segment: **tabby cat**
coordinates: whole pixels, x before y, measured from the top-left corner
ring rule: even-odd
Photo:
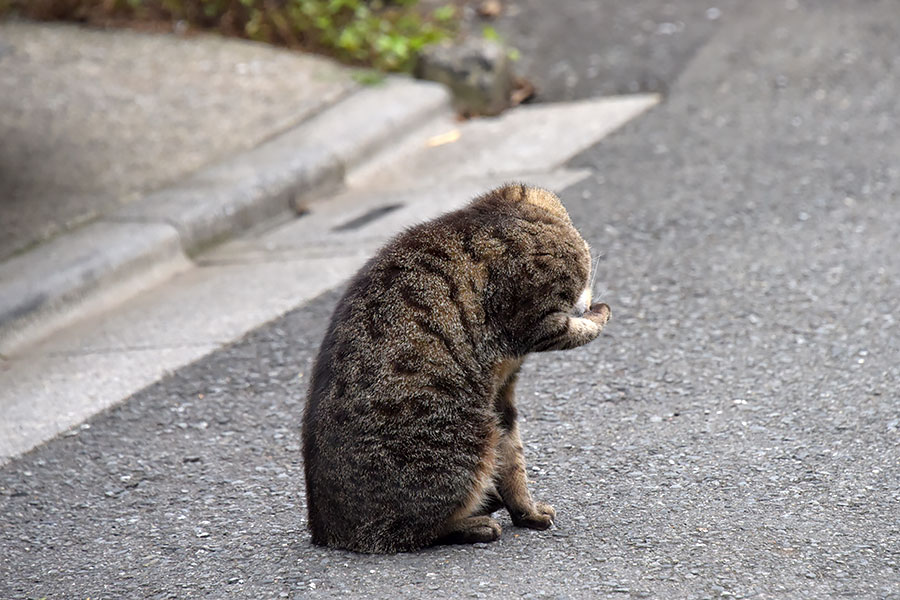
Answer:
[[[410,551],[437,543],[491,542],[499,538],[502,528],[489,514],[505,506],[515,525],[546,530],[556,514],[550,505],[534,501],[526,485],[525,461],[517,426],[514,386],[523,358],[530,352],[576,348],[597,338],[611,314],[607,304],[590,305],[590,252],[558,198],[550,191],[516,184],[490,191],[463,208],[407,230],[385,246],[356,274],[336,309],[314,365],[302,426],[309,524],[314,544],[372,553]]]

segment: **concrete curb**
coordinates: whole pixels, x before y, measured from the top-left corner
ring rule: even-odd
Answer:
[[[75,307],[80,315],[98,297],[109,299],[109,290],[119,288],[122,298],[140,291],[142,274],[150,275],[145,288],[155,284],[162,272],[172,272],[175,264],[205,248],[229,238],[262,221],[290,213],[305,196],[340,188],[347,170],[403,132],[450,108],[450,94],[439,84],[389,76],[381,85],[360,89],[311,118],[251,150],[201,170],[168,187],[150,193],[84,227],[61,236],[0,264],[0,354],[10,354],[67,323]]]
[[[60,315],[80,313],[89,294],[94,291],[125,285],[134,287],[133,275],[140,273],[151,281],[157,281],[177,270],[184,262],[177,234],[173,227],[163,224],[141,224],[94,222],[63,236],[57,237],[27,253],[16,256],[0,265],[0,354],[7,354],[30,339],[41,337],[60,326]]]

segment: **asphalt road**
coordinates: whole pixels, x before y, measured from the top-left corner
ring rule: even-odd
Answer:
[[[575,221],[593,247],[602,252],[598,287],[614,316],[600,340],[580,350],[532,357],[518,386],[522,428],[536,496],[555,505],[558,523],[548,532],[517,530],[504,517],[505,535],[495,544],[436,548],[410,556],[363,556],[311,547],[305,529],[298,427],[309,366],[339,292],[331,292],[98,416],[75,434],[52,441],[0,470],[0,597],[96,598],[267,597],[413,597],[900,598],[900,252],[900,144],[896,135],[900,40],[893,31],[896,4],[872,2],[759,3],[723,17],[670,78],[666,102],[574,160],[572,165],[594,169],[595,176],[562,194]]]
[[[628,0],[564,0],[550,3],[545,0],[503,0],[504,9],[497,19],[477,19],[468,25],[476,32],[486,25],[494,26],[505,42],[519,50],[520,58],[515,69],[534,83],[537,89],[535,101],[550,102],[574,100],[593,96],[645,92],[667,93],[673,83],[693,57],[721,28],[742,18],[735,8],[741,4],[735,0],[711,0],[707,2],[692,0]]]

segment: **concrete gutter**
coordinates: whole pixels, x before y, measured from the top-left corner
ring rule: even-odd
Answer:
[[[450,96],[441,85],[392,76],[380,85],[359,89],[293,128],[248,151],[202,169],[172,185],[150,193],[82,227],[0,263],[0,355],[9,355],[71,321],[155,284],[188,264],[187,258],[202,249],[228,239],[262,221],[290,214],[305,196],[340,188],[346,171],[363,158],[436,115],[450,110]]]

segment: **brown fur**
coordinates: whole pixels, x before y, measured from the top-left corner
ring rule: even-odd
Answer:
[[[590,253],[557,197],[548,191],[512,184],[484,195],[462,209],[413,228],[389,242],[354,278],[334,313],[314,367],[304,416],[303,441],[310,529],[313,543],[359,551],[385,553],[417,549],[434,543],[491,541],[500,537],[500,525],[488,515],[503,505],[509,510],[514,524],[539,529],[549,528],[555,513],[548,505],[534,502],[527,488],[524,456],[516,422],[514,386],[521,363],[528,352],[578,347],[596,338],[610,315],[607,305],[595,305],[579,316],[572,312],[589,279]]]

